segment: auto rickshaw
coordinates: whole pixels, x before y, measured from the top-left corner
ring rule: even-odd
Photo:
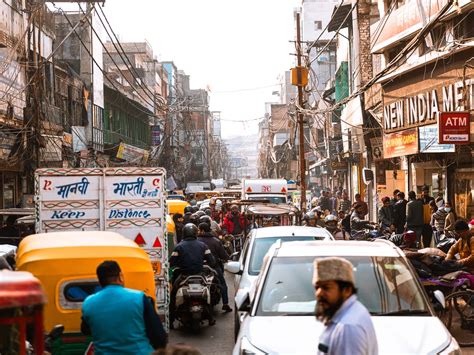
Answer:
[[[100,290],[96,274],[96,267],[105,260],[114,260],[118,262],[124,275],[125,287],[143,291],[149,296],[156,300],[154,267],[159,274],[161,265],[152,265],[148,255],[136,243],[116,233],[100,231],[75,231],[32,235],[27,237],[21,242],[17,252],[17,270],[30,272],[41,281],[49,301],[44,308],[44,322],[45,330],[49,331],[57,324],[64,324],[64,334],[53,343],[53,354],[84,354],[90,339],[80,333],[82,303],[86,297]]]
[[[194,192],[194,198],[196,201],[197,202],[202,201],[207,199],[211,199],[212,197],[216,197],[221,196],[221,193],[218,191],[197,191],[199,192]]]
[[[301,218],[299,210],[295,206],[277,204],[265,203],[257,203],[245,206],[244,213],[247,222],[250,229],[272,226],[280,226],[297,225],[301,223]]]
[[[173,215],[177,213],[184,215],[184,208],[191,205],[188,202],[179,200],[166,200],[166,204],[168,209],[168,213],[166,217],[167,236],[168,240],[168,251],[170,256],[173,250],[175,245],[175,224],[172,218]]]
[[[43,308],[46,301],[45,293],[44,293],[39,280],[30,273],[16,271],[2,270],[0,273],[0,354],[18,354],[22,355],[27,354],[27,340],[29,341],[35,354],[43,354],[44,350],[43,313]]]

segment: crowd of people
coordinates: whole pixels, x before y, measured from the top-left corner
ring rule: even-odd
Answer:
[[[437,244],[443,239],[455,236],[455,223],[458,219],[453,209],[450,201],[445,201],[440,195],[436,198],[430,196],[428,186],[423,186],[419,198],[415,191],[409,191],[407,195],[402,191],[395,190],[392,197],[386,196],[381,199],[381,204],[377,212],[377,220],[373,222],[367,219],[369,211],[368,204],[362,198],[360,194],[355,194],[355,200],[351,201],[347,191],[340,189],[333,193],[327,190],[323,191],[318,197],[314,197],[311,202],[313,207],[311,211],[305,215],[305,224],[311,226],[319,226],[328,229],[336,239],[362,239],[368,229],[376,229],[383,235],[400,235],[409,231],[416,233],[416,247],[429,247],[432,243]],[[470,225],[474,229],[474,219]]]

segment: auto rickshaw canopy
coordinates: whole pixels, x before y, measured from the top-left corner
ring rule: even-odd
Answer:
[[[171,215],[178,213],[185,215],[184,214],[184,208],[191,205],[186,201],[178,200],[166,200],[166,204],[168,209],[168,213]]]
[[[47,301],[39,280],[30,273],[18,271],[2,270],[0,273],[0,309],[7,309],[23,307],[27,307],[35,305],[41,305]]]

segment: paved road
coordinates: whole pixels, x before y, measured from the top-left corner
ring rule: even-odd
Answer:
[[[220,312],[221,305],[215,306],[217,324],[212,327],[205,325],[202,327],[200,333],[194,334],[183,329],[172,330],[170,334],[170,344],[185,343],[196,347],[204,355],[220,355],[231,354],[234,345],[233,334],[234,327],[233,320],[233,313],[229,313],[225,314]],[[226,278],[229,289],[229,295],[232,303],[232,295],[234,295],[234,290],[233,275],[226,273]],[[474,347],[462,348],[462,354],[470,355],[474,355]],[[466,337],[471,339],[472,334],[458,334],[453,334],[461,341],[465,341]]]
[[[170,336],[169,340],[170,344],[185,343],[196,347],[204,355],[220,355],[231,354],[234,344],[234,330],[233,313],[227,313],[225,314],[221,312],[221,303],[215,307],[216,325],[211,327],[207,325],[202,326],[201,331],[197,335],[183,329],[171,330]],[[233,279],[233,275],[226,273],[226,278],[229,289],[229,297],[231,301],[234,294]],[[230,305],[234,302],[230,301]]]

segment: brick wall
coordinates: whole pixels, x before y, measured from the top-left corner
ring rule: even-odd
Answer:
[[[370,28],[371,0],[359,0],[357,7],[357,12],[359,31],[359,37],[360,41],[359,46],[360,54],[359,59],[359,63],[361,71],[361,85],[363,85],[369,81],[373,77],[372,57],[370,51],[370,45],[371,41],[370,32]]]

